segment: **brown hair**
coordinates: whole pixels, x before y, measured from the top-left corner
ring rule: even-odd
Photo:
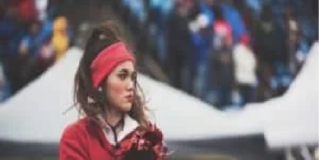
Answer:
[[[91,75],[91,71],[90,67],[92,62],[100,52],[107,47],[119,41],[125,42],[124,36],[120,26],[116,23],[112,21],[107,21],[109,22],[104,23],[93,29],[93,30],[86,44],[85,48],[84,53],[80,61],[75,77],[74,96],[74,100],[80,115],[84,115],[88,117],[98,123],[100,122],[97,115],[104,115],[107,110],[107,100],[105,95],[106,91],[105,83],[100,84],[102,91],[93,88],[92,83]],[[147,129],[149,122],[145,112],[148,110],[144,103],[144,95],[136,79],[135,84],[135,98],[131,110],[128,115],[137,121],[143,129]],[[90,97],[94,102],[88,102]]]

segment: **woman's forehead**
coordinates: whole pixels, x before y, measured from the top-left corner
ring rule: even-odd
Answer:
[[[134,63],[131,61],[127,61],[120,63],[116,68],[115,70],[119,71],[122,70],[126,70],[130,72],[135,72],[135,70]]]

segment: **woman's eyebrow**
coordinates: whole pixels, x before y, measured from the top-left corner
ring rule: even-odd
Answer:
[[[122,69],[118,72],[123,73],[128,73],[132,74],[137,73],[135,71],[131,71],[128,69],[124,68]]]
[[[130,72],[126,69],[124,68],[119,71],[120,72],[126,73]]]

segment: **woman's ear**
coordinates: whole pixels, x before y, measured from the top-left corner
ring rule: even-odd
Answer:
[[[95,103],[94,99],[89,96],[87,98],[87,102],[88,104],[92,104]]]
[[[102,93],[103,90],[101,86],[98,88],[98,92],[101,93]]]
[[[106,92],[105,94],[102,86],[101,86],[99,87],[98,87],[97,91],[100,101],[104,102],[106,98]]]
[[[105,85],[100,85],[102,86],[99,86],[97,90],[97,94],[99,99],[99,102],[104,104],[107,103],[107,94],[109,93],[106,93],[106,89],[105,88],[104,89]]]

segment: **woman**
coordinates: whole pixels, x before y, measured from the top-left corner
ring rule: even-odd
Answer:
[[[135,60],[127,46],[122,39],[121,33],[118,26],[111,21],[94,29],[91,36],[86,45],[84,54],[80,62],[75,78],[75,99],[79,110],[85,117],[70,125],[65,129],[60,142],[60,160],[140,160],[161,160],[166,158],[166,149],[163,143],[163,137],[162,132],[149,122],[146,116],[146,109],[139,93],[139,87],[136,79]]]

